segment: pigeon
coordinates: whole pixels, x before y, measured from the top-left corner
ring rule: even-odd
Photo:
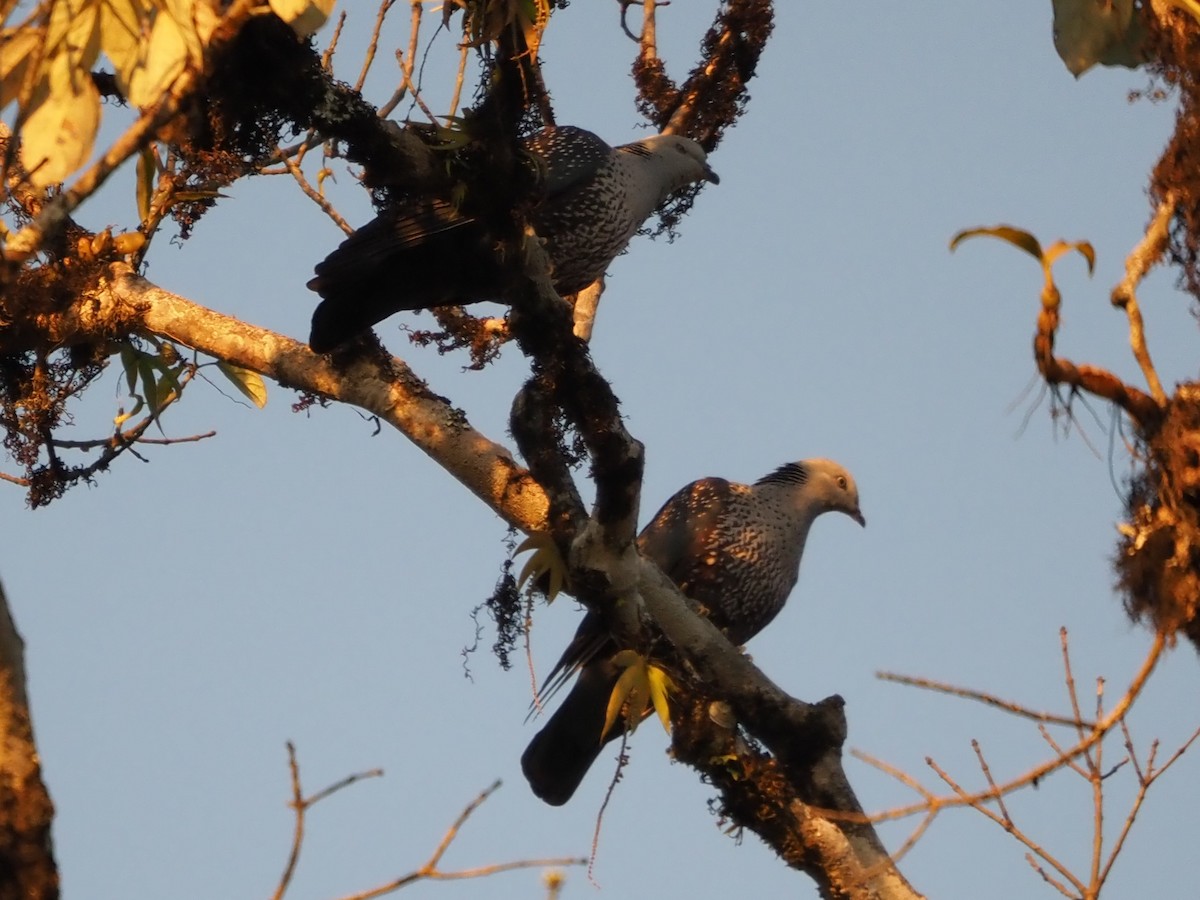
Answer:
[[[749,486],[714,477],[694,481],[672,496],[638,537],[640,554],[653,562],[738,646],[755,636],[779,614],[798,579],[800,563],[809,529],[820,514],[838,510],[865,527],[855,482],[845,467],[827,459],[811,459],[785,464]],[[604,745],[621,734],[619,726],[603,733],[608,701],[621,670],[611,659],[618,650],[595,613],[588,612],[545,684],[556,687],[578,671],[573,689],[523,753],[521,765],[534,793],[548,804],[562,805],[570,799]]]
[[[323,298],[314,311],[309,346],[316,352],[327,352],[397,312],[499,299],[505,286],[505,267],[497,252],[499,242],[481,219],[464,214],[446,199],[429,197],[384,212],[357,230],[317,266],[307,286]],[[534,157],[543,175],[542,194],[530,212],[530,221],[545,246],[552,268],[552,285],[561,296],[576,293],[602,276],[648,217],[674,192],[699,181],[719,182],[698,142],[679,135],[655,135],[613,148],[591,132],[574,126],[547,127],[523,140],[523,149]]]

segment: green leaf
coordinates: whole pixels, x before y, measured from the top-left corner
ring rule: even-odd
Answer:
[[[1005,241],[1025,251],[1039,260],[1043,260],[1043,253],[1039,242],[1031,233],[1008,225],[999,225],[992,227],[983,227],[964,230],[954,235],[950,243],[949,249],[953,252],[961,242],[969,238],[980,236],[992,236]]]
[[[1088,242],[1069,242],[1057,241],[1045,250],[1044,259],[1044,264],[1048,269],[1062,255],[1072,250],[1079,252],[1087,260],[1089,277],[1094,274],[1095,260],[1094,247]]]
[[[151,205],[154,192],[156,176],[158,171],[158,157],[153,145],[147,145],[139,154],[136,167],[136,198],[138,213],[141,222],[146,222],[150,219]]]
[[[1068,70],[1077,78],[1096,64],[1134,68],[1142,64],[1146,59],[1142,46],[1145,35],[1140,19],[1135,15],[1133,0],[1052,0],[1053,14],[1053,35],[1055,48]]]
[[[517,581],[517,589],[521,590],[530,579],[536,582],[544,576],[548,577],[548,587],[546,591],[547,602],[552,602],[564,586],[566,567],[551,536],[543,531],[528,536],[514,551],[514,555],[533,550],[533,554],[527,561],[523,567]]]
[[[155,415],[159,412],[159,395],[155,372],[156,368],[153,357],[141,353],[138,360],[138,367],[141,377],[143,393],[151,413]]]
[[[138,362],[139,352],[129,344],[124,344],[121,349],[120,356],[125,375],[130,396],[136,397],[136,385],[138,374]]]
[[[267,399],[267,391],[264,381],[258,373],[224,361],[218,361],[217,365],[219,370],[249,399],[260,409],[266,405]]]

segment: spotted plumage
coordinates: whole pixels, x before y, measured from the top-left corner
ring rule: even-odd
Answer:
[[[865,526],[854,480],[844,468],[830,460],[814,459],[784,465],[750,485],[734,483],[720,478],[707,478],[691,483],[671,497],[638,538],[640,552],[654,563],[738,645],[748,641],[777,616],[798,579],[800,562],[809,529],[817,517],[828,511],[841,511]],[[596,614],[588,613],[546,683],[555,688],[576,671],[580,674],[567,698],[525,750],[521,765],[536,795],[557,806],[568,801],[605,743],[617,734],[601,735],[609,695],[620,671],[610,661],[616,649]]]
[[[399,311],[496,299],[503,288],[503,269],[496,255],[496,241],[482,220],[461,214],[446,200],[428,199],[385,212],[359,229],[316,267],[316,275],[307,285],[323,297],[313,316],[310,347],[323,353]],[[649,216],[671,193],[700,180],[717,181],[698,142],[677,135],[656,135],[615,148],[581,127],[564,126],[544,129],[524,140],[523,146],[543,167],[542,197],[529,216],[534,229],[545,242],[555,289],[563,295],[577,292],[599,278]]]

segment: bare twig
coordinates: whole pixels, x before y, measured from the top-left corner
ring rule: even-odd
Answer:
[[[1018,828],[1007,816],[1003,817],[983,804],[991,797],[980,799],[978,795],[969,794],[930,757],[925,761],[964,803],[978,811],[997,824],[1023,844],[1034,854],[1048,864],[1075,888],[1078,895],[1083,895],[1085,891],[1083,883],[1062,863]],[[1046,880],[1058,887],[1067,896],[1073,896],[1067,892],[1036,864],[1031,859],[1031,865],[1043,875]]]
[[[131,429],[120,434],[120,440],[135,441],[140,444],[147,444],[163,446],[181,443],[196,442],[208,439],[216,436],[217,432],[213,430],[188,436],[175,438],[150,438],[142,436],[134,437]],[[94,449],[101,446],[111,445],[116,438],[111,436],[102,439],[82,440],[66,440],[54,439],[52,442],[55,447],[62,449]]]
[[[1147,680],[1154,670],[1166,646],[1166,639],[1162,633],[1157,633],[1146,656],[1123,696],[1105,717],[1092,725],[1092,729],[1078,740],[1073,746],[1064,749],[1052,759],[1033,767],[1021,775],[983,791],[937,799],[941,806],[971,806],[1012,792],[1041,780],[1053,772],[1068,765],[1105,737],[1110,730],[1119,725],[1143,690]],[[872,822],[889,821],[924,812],[929,808],[928,803],[921,802],[870,815]]]
[[[365,52],[359,76],[354,86],[354,92],[361,92],[377,51],[380,35],[386,16],[397,0],[381,0],[368,46]]]
[[[447,872],[438,869],[438,863],[470,816],[500,787],[501,783],[498,779],[467,805],[447,831],[430,857],[420,868],[378,887],[344,897],[343,900],[369,900],[395,891],[423,879],[438,880],[456,880],[485,877],[507,871],[530,868],[577,866],[586,864],[587,859],[575,857],[521,860]]]
[[[888,672],[877,672],[876,677],[882,680],[970,699],[1022,717],[1045,723],[1070,727],[1076,727],[1079,723],[1078,719],[1042,711],[1037,711],[1018,703],[1004,699],[988,693],[965,688],[934,680]],[[1084,723],[1089,729],[1094,723]]]
[[[339,16],[329,43],[322,55],[322,67],[327,71],[332,71],[332,60],[344,26],[347,18],[347,12],[342,10]]]
[[[1151,360],[1145,339],[1143,320],[1136,297],[1136,289],[1149,271],[1160,261],[1167,246],[1169,227],[1176,208],[1176,199],[1173,193],[1168,193],[1159,206],[1141,241],[1127,257],[1125,278],[1113,289],[1111,299],[1112,305],[1125,309],[1129,322],[1131,350],[1143,373],[1152,396],[1161,407],[1166,405],[1167,397]]]
[[[368,778],[381,777],[384,772],[379,768],[351,775],[307,798],[303,796],[299,769],[294,744],[289,740],[286,745],[287,750],[292,793],[291,806],[295,813],[295,824],[292,844],[284,871],[271,900],[282,900],[292,880],[302,848],[305,830],[305,816],[308,809],[320,801],[358,781]]]
[[[1077,735],[1082,738],[1085,732],[1083,726],[1079,703],[1069,655],[1069,641],[1067,628],[1063,627],[1059,631],[1064,671],[1064,679],[1073,713],[1075,726]]]
[[[409,42],[407,49],[402,57],[398,51],[396,55],[402,74],[401,83],[389,100],[379,107],[379,116],[386,119],[407,94],[408,87],[412,82],[412,77],[415,70],[415,59],[418,46],[423,10],[423,0],[411,0],[411,18]]]
[[[996,784],[991,773],[989,765],[987,763],[978,740],[972,739],[971,744],[972,748],[976,755],[982,772],[989,787],[995,790]],[[1008,811],[1004,802],[1004,798],[1002,794],[996,794],[996,801],[1005,825],[1011,825],[1013,821]]]
[[[298,164],[285,155],[282,161],[305,195],[320,207],[325,214],[331,218],[345,234],[352,235],[355,229],[342,217],[325,197],[310,184]]]

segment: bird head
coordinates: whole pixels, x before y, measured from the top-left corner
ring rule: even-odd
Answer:
[[[658,172],[659,180],[665,190],[663,197],[689,184],[700,181],[708,181],[715,184],[719,183],[719,178],[707,163],[707,154],[699,143],[689,138],[672,134],[659,134],[617,148],[643,158]]]
[[[758,484],[779,484],[796,486],[795,501],[811,511],[814,516],[828,511],[838,511],[847,515],[864,527],[867,523],[859,507],[858,489],[852,476],[843,466],[831,460],[817,458],[788,463],[759,480]]]

